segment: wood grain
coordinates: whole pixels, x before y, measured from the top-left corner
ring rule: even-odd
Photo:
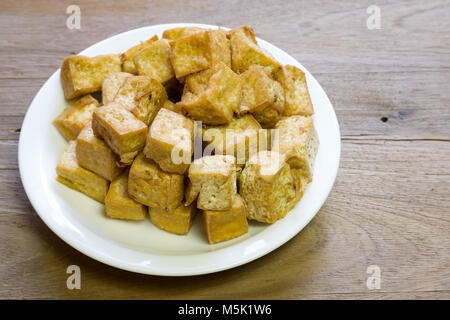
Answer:
[[[345,299],[450,299],[450,109],[447,104],[450,99],[450,1],[380,1],[382,27],[379,31],[366,29],[367,8],[374,1],[230,1],[213,3],[209,1],[157,1],[97,2],[77,1],[82,10],[82,30],[68,30],[65,25],[67,1],[21,1],[4,0],[0,4],[0,179],[0,298],[54,298],[97,299],[150,298]],[[63,58],[111,35],[142,26],[172,22],[200,22],[231,27],[244,24],[252,25],[260,37],[275,44],[295,57],[317,77],[335,107],[342,133],[342,152],[340,169],[336,183],[327,201],[313,221],[299,234],[279,249],[249,264],[216,274],[178,278],[146,276],[119,270],[90,259],[66,244],[48,229],[32,208],[21,185],[17,161],[17,147],[23,117],[32,99],[44,82],[59,66]],[[82,272],[82,290],[66,289],[66,267],[72,264],[80,265]],[[366,268],[372,263],[382,268],[381,290],[368,290]]]

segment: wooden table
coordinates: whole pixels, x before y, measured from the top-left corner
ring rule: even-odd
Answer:
[[[163,0],[150,2],[138,1],[44,1],[1,0],[0,6],[0,177],[0,298],[197,298],[332,299],[363,298],[450,298],[450,1],[444,1],[254,1],[185,1]],[[325,204],[313,221],[299,234],[279,249],[256,261],[228,271],[196,277],[174,278],[139,275],[113,268],[88,258],[63,242],[44,225],[29,203],[20,181],[17,159],[17,148],[22,119],[32,99],[47,78],[60,66],[62,59],[114,34],[139,27],[169,22],[195,22],[226,26],[251,25],[260,37],[271,42],[291,54],[313,73],[328,94],[336,110],[342,134],[342,155],[339,173],[334,188]],[[82,290],[68,290],[66,268],[73,264],[81,266]],[[81,30],[68,30],[66,8],[74,2],[81,7]],[[381,29],[369,30],[365,23],[369,15],[365,10],[374,3],[381,9]],[[368,289],[366,282],[369,265],[379,266],[381,273],[381,289]]]

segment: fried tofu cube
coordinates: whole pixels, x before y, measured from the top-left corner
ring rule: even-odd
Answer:
[[[228,31],[227,36],[230,40],[232,34],[236,33],[237,32],[243,32],[253,43],[257,44],[257,42],[254,31],[252,28],[247,25],[242,26],[236,27]]]
[[[79,166],[76,156],[76,141],[72,140],[68,144],[59,160],[56,168],[57,180],[58,181],[73,189],[83,193],[97,201],[103,203],[108,190],[109,181],[99,176],[94,173]]]
[[[242,87],[240,77],[224,64],[220,62],[211,68],[193,75],[186,77],[185,90],[182,99],[177,105],[186,112],[195,120],[199,120],[206,124],[214,125],[227,124],[232,120],[234,111],[237,111],[241,97],[241,89]]]
[[[252,65],[259,65],[263,67],[265,71],[269,73],[273,77],[281,66],[271,55],[271,54],[260,47],[242,30],[237,30],[230,34],[230,39],[232,58],[232,68],[236,73],[240,74],[248,70]]]
[[[229,210],[221,211],[211,211],[209,210],[203,211],[203,223],[206,230],[209,243],[212,244],[232,239],[240,236],[248,232],[248,223],[246,215],[246,209],[241,197],[237,194],[232,206]]]
[[[285,107],[285,100],[282,86],[268,75],[261,66],[251,66],[249,69],[240,75],[243,87],[242,92],[242,100],[239,109],[240,115],[249,111],[264,128],[273,127],[280,119]]]
[[[139,120],[130,112],[118,104],[113,102],[98,108],[94,111],[92,125],[93,131],[96,136],[102,138],[106,143],[119,157],[122,164],[127,165],[131,164],[136,155],[144,148],[146,139],[147,127],[143,122]]]
[[[178,113],[162,108],[158,113],[151,125],[148,131],[146,145],[144,149],[144,153],[146,157],[152,159],[166,172],[182,174],[187,170],[191,162],[193,151],[193,139],[194,125],[192,120]]]
[[[209,41],[210,51],[211,56],[210,57],[211,61],[210,62],[211,66],[219,62],[221,62],[231,68],[231,51],[230,42],[227,36],[227,32],[221,28],[217,30],[208,30]]]
[[[148,76],[133,76],[126,79],[113,100],[132,113],[135,117],[143,122],[148,126],[153,120],[159,110],[167,99],[167,94],[163,85],[158,81]]]
[[[201,32],[197,32],[170,42],[171,50],[171,60],[177,78],[179,79],[190,74],[204,70],[219,62],[221,62],[231,68],[231,55],[230,44],[226,31],[219,29],[217,30],[206,30]]]
[[[289,165],[283,161],[283,157],[279,153],[272,151],[260,151],[249,159],[239,179],[240,194],[245,202],[247,210],[247,218],[267,223],[273,223],[278,219],[284,217],[288,211],[292,208],[292,203],[296,201],[296,183],[290,169]]]
[[[281,84],[284,90],[285,94],[286,105],[283,114],[284,116],[299,115],[308,116],[312,115],[314,111],[307,85],[306,77],[303,71],[294,66],[288,65],[280,68],[275,77],[277,81]]]
[[[137,74],[137,71],[134,62],[134,58],[140,51],[144,49],[150,45],[154,42],[158,40],[158,36],[156,35],[146,41],[134,46],[123,53],[121,54],[121,58],[123,62],[123,71],[128,73]]]
[[[171,101],[169,100],[168,100],[164,103],[163,108],[164,108],[171,111],[181,114],[182,114],[182,110]]]
[[[203,31],[184,37],[178,39],[170,42],[171,50],[171,62],[177,78],[183,77],[187,75],[201,71],[210,67],[211,63],[211,57],[208,32],[207,31]]]
[[[124,171],[121,175],[111,182],[108,192],[105,199],[105,210],[108,217],[117,219],[138,220],[145,220],[147,212],[147,208],[142,204],[132,199],[128,194],[128,171]]]
[[[192,203],[198,196],[197,203],[197,208],[204,210],[228,210],[232,207],[236,194],[236,172],[235,157],[228,155],[216,155],[204,157],[194,160],[188,171],[189,181],[186,194],[186,205]]]
[[[237,165],[245,164],[251,154],[255,152],[255,150],[266,150],[271,147],[267,143],[267,137],[265,144],[261,143],[264,141],[259,141],[259,136],[262,130],[260,125],[252,115],[247,114],[239,118],[233,118],[229,124],[220,126],[205,126],[203,129],[203,140],[209,142],[204,151],[207,155],[212,150],[216,154],[226,154],[235,156],[237,160]]]
[[[180,235],[186,235],[189,231],[191,227],[197,211],[196,206],[193,204],[186,206],[182,204],[174,210],[170,210],[159,208],[149,208],[150,221],[159,228],[168,232]]]
[[[78,163],[81,167],[85,168],[110,181],[114,179],[123,171],[122,167],[118,166],[119,160],[118,158],[106,144],[103,140],[94,135],[92,127],[92,122],[90,121],[83,129],[78,136],[76,140],[77,141],[76,148],[76,155]]]
[[[130,169],[128,184],[128,193],[135,200],[152,208],[161,208],[171,210],[173,210],[181,205],[184,194],[184,176],[182,175],[172,173],[168,173],[162,170],[153,160],[145,158],[144,154],[140,153],[134,161]]]
[[[54,119],[53,123],[64,137],[68,140],[74,140],[85,126],[92,118],[92,115],[94,111],[99,105],[98,101],[90,95],[86,95],[70,103],[56,119]]]
[[[182,37],[188,36],[198,32],[204,31],[206,29],[195,27],[178,27],[180,28],[175,28],[169,29],[164,31],[162,37],[163,39],[174,40],[178,39]]]
[[[308,182],[304,176],[302,171],[298,169],[292,169],[291,167],[291,172],[294,182],[295,192],[295,196],[293,201],[289,202],[289,205],[287,206],[287,210],[285,210],[280,214],[279,219],[283,218],[287,213],[290,210],[301,200],[304,194]]]
[[[291,168],[299,169],[308,183],[312,181],[313,166],[319,143],[316,131],[313,124],[312,118],[296,115],[282,119],[278,122],[275,128],[278,129],[277,133],[272,142],[272,148],[270,149],[277,151],[285,157],[285,159]]]
[[[122,63],[121,60],[117,54],[111,54],[109,55],[102,55],[94,57],[78,56],[70,56],[65,58],[61,67],[60,77],[64,93],[66,99],[72,99],[82,95],[95,92],[101,90],[102,82],[107,74],[115,72],[120,72]]]
[[[119,90],[125,81],[125,79],[131,77],[129,76],[134,76],[130,73],[124,72],[119,72],[115,73],[111,73],[107,75],[103,81],[102,86],[102,104],[106,104],[113,101]]]
[[[170,49],[169,40],[164,39],[153,42],[134,56],[134,65],[135,63],[137,74],[142,75],[149,76],[157,80],[163,84],[174,78],[175,74],[170,60]]]

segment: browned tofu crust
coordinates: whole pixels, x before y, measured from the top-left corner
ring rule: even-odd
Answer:
[[[221,62],[231,68],[231,51],[230,42],[227,36],[227,32],[221,28],[217,30],[208,30],[209,43],[211,55],[211,60],[210,62],[211,66],[219,62]]]
[[[191,74],[204,70],[219,62],[223,63],[229,67],[231,67],[231,52],[230,43],[226,31],[219,29],[217,30],[207,30],[191,34],[191,35],[182,37],[170,42],[171,50],[171,61],[177,78],[179,79]]]
[[[261,126],[252,115],[247,114],[239,118],[233,118],[229,124],[218,126],[203,126],[203,140],[207,143],[203,153],[209,154],[211,151],[215,154],[226,154],[235,156],[237,160],[237,165],[244,165],[248,158],[252,154],[257,150],[266,150],[271,147],[267,142],[267,136],[264,143],[259,138],[263,136]]]
[[[86,95],[70,103],[57,118],[54,119],[53,123],[64,137],[68,140],[74,140],[87,123],[91,121],[93,112],[99,105],[98,101],[90,95]]]
[[[163,39],[154,42],[136,54],[133,60],[136,68],[137,74],[142,75],[149,76],[164,84],[173,79],[175,75],[170,58],[170,49],[169,40]]]
[[[288,164],[284,162],[282,156],[276,152],[272,151],[262,151],[250,158],[239,178],[239,187],[240,193],[246,205],[248,219],[256,220],[262,222],[269,223],[273,223],[278,219],[285,216],[286,212],[292,208],[292,203],[296,201],[297,192],[295,187],[297,186]]]
[[[172,233],[180,235],[186,235],[189,231],[191,227],[197,211],[196,206],[192,204],[188,206],[182,205],[173,210],[169,210],[160,208],[149,208],[150,219],[154,225],[161,229],[166,231]]]
[[[203,215],[202,215],[204,227],[205,227],[209,243],[212,244],[232,239],[240,236],[248,232],[248,224],[246,214],[246,209],[243,200],[238,194],[235,198],[231,209],[222,211],[213,211],[209,210],[203,211]]]
[[[177,105],[189,115],[192,119],[201,121],[206,124],[215,125],[227,124],[233,119],[233,112],[237,110],[241,99],[241,92],[242,86],[240,77],[223,63],[219,62],[211,68],[190,76],[186,78],[186,82],[182,99]]]
[[[280,120],[285,108],[285,100],[283,88],[279,83],[271,78],[265,71],[263,67],[254,65],[250,67],[247,71],[240,75],[243,87],[242,94],[242,99],[239,111],[240,114],[247,112],[251,112],[258,122],[265,128],[271,128]]]
[[[61,69],[60,77],[64,93],[66,99],[72,99],[82,95],[95,92],[101,90],[102,82],[107,74],[115,72],[120,72],[122,68],[122,63],[118,54],[111,54],[109,55],[102,55],[94,57],[76,56],[70,56],[64,59]]]
[[[111,73],[107,75],[103,81],[102,86],[102,104],[106,104],[113,101],[119,90],[125,81],[125,79],[134,76],[130,73],[124,72],[118,72],[116,73]]]
[[[230,34],[230,38],[232,63],[232,70],[239,74],[244,72],[254,65],[260,65],[273,77],[281,66],[269,53],[257,45],[253,40],[244,30],[237,30]]]
[[[154,160],[166,172],[182,174],[187,170],[191,162],[193,151],[193,142],[194,126],[192,120],[182,115],[164,108],[161,108],[151,125],[148,132],[146,145],[144,149],[144,153],[146,157]]]
[[[105,207],[106,215],[111,218],[119,219],[136,220],[145,220],[147,212],[147,207],[134,200],[128,195],[128,170],[121,174],[121,175],[111,182],[110,187],[106,196],[105,201]]]
[[[168,173],[164,171],[152,160],[145,158],[144,154],[140,153],[134,161],[130,169],[128,184],[128,193],[132,198],[141,203],[153,208],[162,208],[172,210],[180,206],[182,203],[184,192],[184,175],[181,175],[173,173]]]
[[[137,74],[137,71],[134,62],[134,57],[142,50],[146,48],[154,42],[158,40],[158,37],[159,36],[155,35],[149,39],[148,40],[137,45],[129,49],[123,53],[121,55],[121,59],[123,62],[123,71],[128,73]]]
[[[148,126],[153,120],[159,110],[164,104],[167,99],[167,94],[163,85],[159,81],[148,76],[133,76],[125,79],[122,85],[115,96],[114,101],[115,102],[129,111],[138,119],[145,123]]]
[[[192,203],[198,196],[197,203],[197,208],[204,210],[226,210],[230,209],[234,201],[237,192],[236,183],[236,172],[235,157],[228,155],[215,155],[213,156],[207,156],[194,160],[190,167],[188,172],[189,182],[186,192],[186,204]]]
[[[275,127],[277,130],[273,140],[271,149],[277,151],[281,154],[291,167],[299,170],[307,182],[311,182],[315,157],[319,146],[319,142],[315,128],[311,117],[307,117],[296,115],[295,116],[287,117],[279,121]]]
[[[143,122],[139,120],[130,112],[116,103],[110,103],[110,104],[97,108],[93,115],[92,127],[95,135],[103,139],[106,143],[120,158],[121,163],[125,165],[131,164],[136,155],[143,149],[146,141],[147,126]]]
[[[288,65],[279,69],[275,76],[275,78],[279,81],[283,88],[285,93],[286,105],[283,114],[284,116],[299,115],[308,116],[312,115],[314,111],[309,92],[304,72],[294,66]]]
[[[170,42],[171,50],[170,56],[172,64],[176,77],[180,78],[193,73],[201,71],[210,67],[211,59],[211,54],[209,44],[209,37],[207,31],[202,31]]]
[[[123,171],[123,167],[119,167],[119,159],[102,139],[99,138],[94,135],[92,127],[92,122],[90,121],[80,133],[77,138],[76,153],[77,160],[80,166],[91,171],[104,178],[110,181],[114,179]]]
[[[83,193],[97,201],[103,203],[108,190],[109,181],[99,176],[94,173],[79,166],[76,157],[76,141],[72,140],[68,144],[59,160],[56,168],[57,180],[58,181],[73,189]]]
[[[163,33],[163,39],[174,40],[178,39],[182,37],[188,36],[198,32],[204,31],[206,29],[195,27],[180,27],[178,28],[174,28],[165,30]]]
[[[236,27],[228,31],[227,36],[230,39],[232,35],[233,34],[237,32],[242,32],[255,44],[257,44],[257,39],[256,41],[255,33],[253,29],[247,25],[243,25],[243,26]]]

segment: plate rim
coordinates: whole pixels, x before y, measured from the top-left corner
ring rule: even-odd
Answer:
[[[80,241],[74,239],[56,225],[45,212],[42,212],[42,206],[33,191],[33,186],[25,175],[27,163],[25,156],[26,155],[24,138],[27,127],[31,121],[30,116],[32,107],[35,103],[41,91],[49,85],[55,76],[59,78],[60,68],[55,71],[45,82],[40,88],[34,97],[28,108],[21,126],[22,129],[19,137],[18,156],[18,160],[20,176],[25,192],[31,204],[36,212],[42,220],[56,235],[69,245],[77,250],[93,259],[113,267],[132,272],[143,274],[165,276],[190,276],[217,272],[237,267],[255,260],[277,249],[291,239],[307,226],[310,222],[317,214],[327,199],[335,183],[339,167],[341,154],[341,137],[339,123],[333,106],[328,96],[320,84],[310,72],[299,62],[285,51],[274,45],[264,40],[257,37],[257,40],[265,43],[289,56],[302,66],[304,70],[317,84],[323,95],[327,100],[331,107],[333,119],[336,125],[338,142],[336,158],[334,162],[332,182],[324,194],[327,194],[314,207],[315,213],[310,216],[303,225],[299,225],[290,229],[280,237],[276,243],[254,253],[233,262],[214,267],[198,268],[195,270],[181,270],[178,272],[170,272],[147,266],[138,266],[135,264],[116,259],[108,255],[102,254],[97,250],[85,245]],[[128,33],[137,32],[138,30],[151,29],[165,29],[178,27],[195,26],[207,28],[221,28],[228,30],[229,28],[206,24],[190,23],[171,23],[163,24],[151,25],[130,30],[116,34],[95,43],[78,53],[78,55],[83,53],[97,46],[101,46],[106,41],[111,41],[111,38],[124,36]],[[222,250],[228,249],[234,247],[235,245],[226,248],[201,254],[200,255],[217,253]]]

